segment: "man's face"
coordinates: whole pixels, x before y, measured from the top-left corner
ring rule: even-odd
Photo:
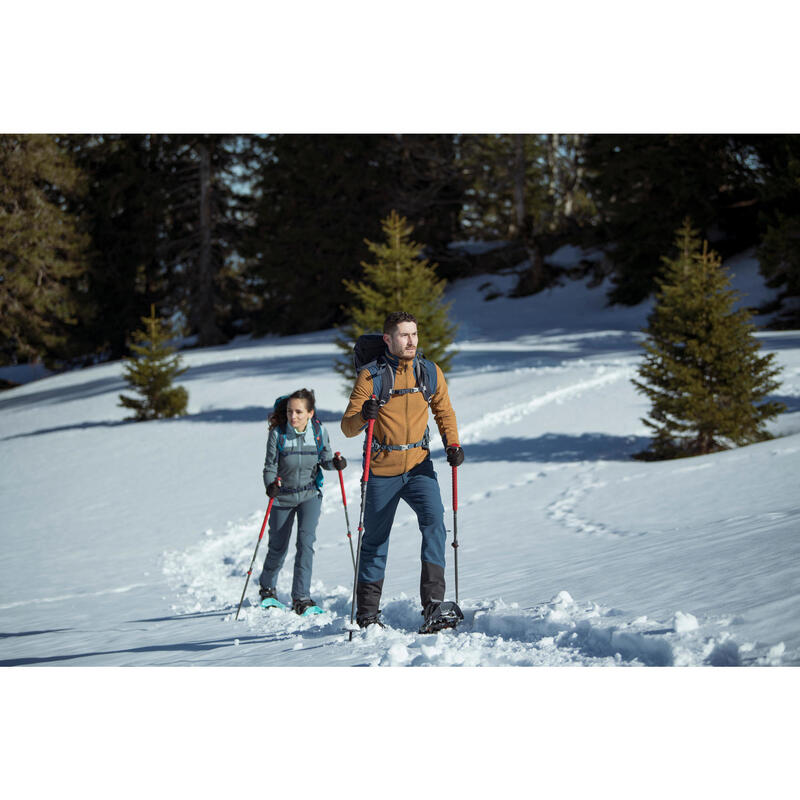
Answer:
[[[416,322],[400,322],[392,335],[384,333],[383,338],[391,354],[398,358],[409,359],[413,359],[416,353],[418,342],[418,335]]]

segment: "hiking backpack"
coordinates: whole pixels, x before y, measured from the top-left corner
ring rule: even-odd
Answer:
[[[394,376],[392,368],[384,357],[386,347],[381,334],[363,334],[357,339],[353,353],[353,362],[357,376],[364,369],[368,369],[373,383],[373,392],[382,407],[393,396],[416,392],[420,392],[428,405],[437,388],[437,373],[435,364],[425,358],[419,349],[414,361],[414,369],[417,386],[411,389],[393,390]]]

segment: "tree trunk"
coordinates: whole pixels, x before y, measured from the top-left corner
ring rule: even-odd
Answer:
[[[567,219],[571,218],[574,212],[574,196],[575,192],[582,184],[584,177],[584,167],[581,161],[581,157],[584,135],[580,134],[573,134],[570,138],[572,141],[572,173],[569,187],[565,195],[564,206],[564,214]]]
[[[200,187],[199,230],[200,238],[196,269],[196,280],[192,311],[193,326],[198,335],[198,345],[203,346],[218,344],[225,340],[216,323],[215,316],[214,266],[212,248],[212,217],[211,204],[212,196],[210,151],[206,144],[200,143],[195,147],[200,159]]]
[[[516,297],[534,294],[545,287],[545,266],[541,247],[535,234],[531,232],[524,237],[525,248],[530,264],[527,270],[521,274],[517,285],[511,295]]]
[[[514,149],[515,155],[513,171],[513,192],[515,217],[514,228],[511,232],[512,239],[523,234],[525,222],[525,196],[526,168],[524,147],[525,141],[525,134],[514,134]]]

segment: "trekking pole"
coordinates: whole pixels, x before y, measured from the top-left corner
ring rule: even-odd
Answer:
[[[452,466],[452,484],[453,506],[453,528],[454,538],[452,544],[454,551],[455,587],[455,592],[456,604],[458,604],[459,591],[458,590],[458,552],[457,529],[457,510],[458,506],[457,487],[457,467]]]
[[[354,622],[358,573],[360,562],[360,556],[363,528],[366,492],[369,475],[374,424],[375,420],[371,419],[368,424],[367,433],[364,472],[362,477],[360,514],[358,528],[357,554],[356,558],[353,593],[351,608],[351,627],[349,633],[349,641],[352,641],[353,631],[352,626]],[[376,398],[373,393],[372,398]]]
[[[341,489],[347,529],[347,537],[349,542],[354,569],[355,570],[356,565],[350,528],[349,518],[344,484],[342,470],[338,470]],[[338,450],[335,454],[336,458],[340,458],[341,454]]]
[[[273,503],[274,498],[270,498],[267,509],[257,542],[256,546],[247,575],[245,584],[235,618],[235,622],[238,619],[239,612],[241,608],[256,557],[257,552],[264,533]],[[279,476],[276,481],[280,488],[281,479]]]

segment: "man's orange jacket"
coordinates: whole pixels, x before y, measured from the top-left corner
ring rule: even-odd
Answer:
[[[403,445],[416,443],[423,439],[428,422],[428,405],[420,391],[391,397],[387,403],[381,407],[373,428],[373,440],[390,445]],[[371,459],[371,473],[380,476],[396,476],[409,471],[422,462],[428,455],[428,451],[419,446],[410,449],[373,452]],[[436,364],[437,388],[431,399],[430,406],[445,446],[458,443],[456,416],[450,402],[446,381],[440,369]],[[360,414],[363,403],[373,394],[372,381],[368,370],[362,370],[359,374],[341,423],[341,428],[346,437],[353,437],[365,430],[366,424]],[[416,384],[412,360],[400,359],[395,371],[394,390],[415,388]]]

